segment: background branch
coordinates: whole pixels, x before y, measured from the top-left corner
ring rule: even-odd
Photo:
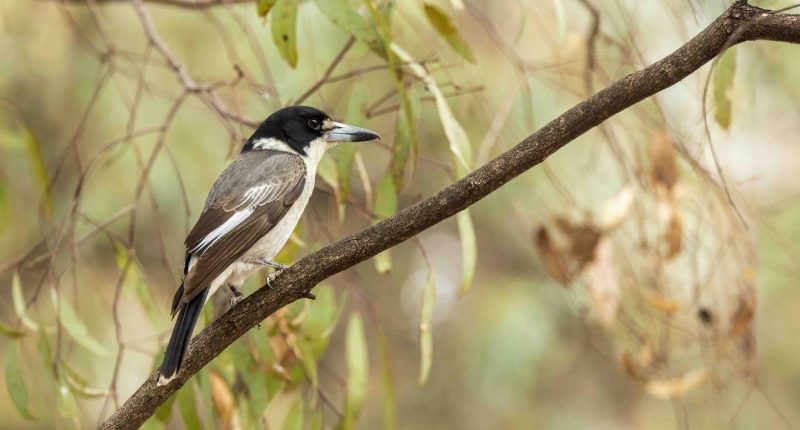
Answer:
[[[280,274],[273,282],[274,289],[261,288],[198,334],[191,343],[184,366],[174,382],[165,387],[156,387],[156,374],[152,375],[100,428],[106,429],[137,428],[190,378],[238,338],[275,311],[304,296],[321,281],[406,240],[475,203],[515,177],[537,165],[565,145],[612,116],[682,80],[731,46],[747,40],[767,40],[800,43],[800,16],[775,13],[748,5],[745,1],[737,1],[699,34],[665,58],[612,84],[564,113],[511,149],[440,192],[371,227],[324,248],[302,259]]]

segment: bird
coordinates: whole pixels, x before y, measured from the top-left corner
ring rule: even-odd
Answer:
[[[220,288],[225,286],[233,293],[231,307],[243,296],[238,289],[250,275],[267,266],[281,271],[287,267],[273,261],[294,230],[313,192],[317,165],[327,150],[343,142],[362,142],[381,138],[375,131],[334,121],[322,111],[309,106],[290,106],[275,111],[264,120],[244,144],[239,155],[219,176],[209,192],[199,219],[186,237],[183,279],[173,298],[171,314],[175,322],[159,371],[158,386],[166,385],[174,379],[180,369],[191,335],[205,302]]]

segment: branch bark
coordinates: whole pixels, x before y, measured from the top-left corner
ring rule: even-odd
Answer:
[[[414,236],[477,202],[517,176],[539,164],[562,147],[612,116],[682,80],[731,46],[745,41],[764,40],[800,43],[800,16],[778,13],[751,6],[744,0],[738,0],[700,33],[668,56],[653,64],[621,79],[570,109],[503,154],[436,194],[371,227],[326,247],[302,259],[281,273],[273,282],[274,289],[261,288],[210,325],[192,340],[185,362],[175,381],[164,387],[156,387],[157,374],[153,374],[100,428],[105,429],[136,428],[143,423],[190,378],[233,342],[268,316],[291,302],[307,296],[311,289],[320,282]]]

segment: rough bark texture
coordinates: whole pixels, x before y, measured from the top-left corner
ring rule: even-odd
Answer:
[[[175,380],[167,386],[157,387],[155,373],[99,428],[104,429],[137,428],[147,419],[190,378],[233,342],[275,311],[307,295],[311,289],[321,281],[406,240],[477,202],[515,177],[539,164],[556,151],[608,118],[680,81],[720,54],[730,46],[749,40],[766,40],[800,43],[800,15],[779,14],[751,6],[745,1],[739,0],[699,34],[665,58],[618,81],[570,109],[500,156],[434,195],[369,228],[337,242],[299,261],[279,275],[273,283],[274,289],[261,288],[206,328],[192,340],[182,369]]]

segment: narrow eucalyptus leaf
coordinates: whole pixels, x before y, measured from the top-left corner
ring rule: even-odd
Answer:
[[[51,289],[51,298],[53,307],[66,331],[79,344],[88,350],[100,356],[108,356],[112,354],[93,336],[88,328],[80,318],[70,303],[62,297],[60,297],[55,289]]]
[[[272,9],[271,20],[271,28],[273,40],[281,56],[292,68],[296,67],[298,61],[296,23],[299,0],[281,0],[276,3]]]
[[[343,430],[351,430],[355,428],[355,424],[361,410],[366,395],[367,387],[368,361],[368,353],[362,320],[359,314],[353,313],[349,321],[345,340],[348,370],[348,375],[344,417],[341,426]]]
[[[474,63],[475,59],[473,52],[469,46],[459,33],[449,16],[434,4],[424,3],[424,11],[428,20],[437,32],[444,38],[454,51],[468,61]]]
[[[733,87],[736,70],[736,48],[729,48],[720,58],[715,67],[713,77],[713,90],[715,106],[715,119],[718,124],[727,130],[730,126],[732,117],[732,103],[731,94]]]
[[[300,396],[297,401],[290,410],[285,422],[283,426],[283,430],[304,430],[303,424],[304,418],[304,404],[302,396]]]
[[[190,381],[180,389],[175,397],[176,397],[182,419],[186,428],[192,430],[202,428],[200,417],[198,413],[198,409],[194,389],[194,385],[193,381]]]
[[[273,7],[278,0],[257,0],[257,14],[261,17],[265,17]]]
[[[385,51],[382,47],[379,34],[374,26],[369,25],[367,21],[353,8],[349,4],[347,0],[315,0],[316,5],[322,13],[336,25],[353,36],[357,40],[367,45],[373,51],[377,54],[385,58],[386,56]]]
[[[459,292],[462,295],[467,293],[471,286],[473,281],[477,259],[477,246],[474,226],[468,209],[460,212],[456,216],[462,251],[462,274]]]
[[[16,271],[12,277],[12,300],[14,309],[17,316],[24,327],[32,331],[39,331],[39,324],[33,321],[27,314],[27,308],[22,291],[21,281],[18,273]]]
[[[20,344],[15,341],[8,349],[8,355],[6,359],[5,378],[7,390],[15,407],[22,417],[29,420],[35,419],[28,407],[28,392],[22,372],[21,365],[21,357]]]
[[[432,269],[429,273],[422,292],[422,299],[419,328],[420,336],[420,367],[419,384],[422,385],[426,382],[429,374],[432,362],[433,345],[432,326],[436,294],[435,277]]]

